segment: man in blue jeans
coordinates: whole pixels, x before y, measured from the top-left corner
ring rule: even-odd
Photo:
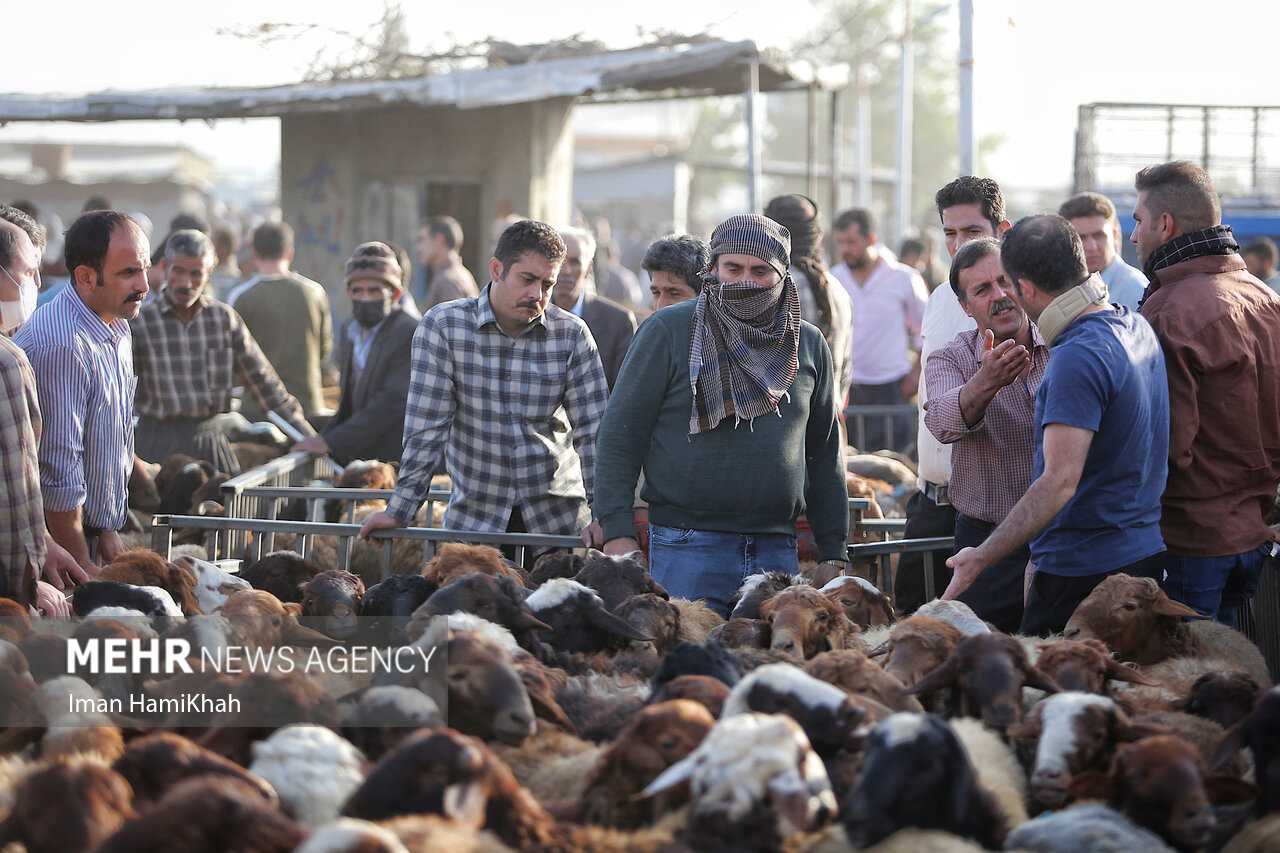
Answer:
[[[830,351],[818,328],[800,320],[798,292],[789,275],[790,236],[786,228],[760,215],[739,215],[722,222],[712,234],[710,266],[697,299],[657,311],[641,325],[624,362],[598,433],[594,514],[602,526],[606,554],[624,554],[637,549],[632,526],[633,493],[642,466],[647,479],[641,495],[649,503],[651,572],[673,596],[703,600],[726,617],[733,594],[747,574],[771,570],[797,572],[796,519],[807,513],[823,560],[842,567],[846,564],[847,498]]]
[[[1236,609],[1254,596],[1272,535],[1266,522],[1280,479],[1280,298],[1247,270],[1229,226],[1222,225],[1219,198],[1207,173],[1191,162],[1177,161],[1148,167],[1137,174],[1136,226],[1131,237],[1150,282],[1141,312],[1155,330],[1167,363],[1171,414],[1167,485],[1163,495],[1161,527],[1167,548],[1164,589],[1173,598],[1226,625],[1235,625]]]

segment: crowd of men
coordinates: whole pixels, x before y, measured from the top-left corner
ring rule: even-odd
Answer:
[[[424,285],[413,295],[409,254],[386,240],[356,245],[344,269],[351,316],[334,334],[327,289],[293,270],[293,231],[278,221],[254,229],[245,271],[236,267],[234,241],[183,220],[154,248],[136,220],[112,210],[88,210],[64,234],[69,285],[47,298],[38,291],[44,231],[18,208],[0,207],[0,375],[4,381],[0,459],[9,499],[0,505],[0,578],[8,596],[55,615],[67,611],[59,590],[92,577],[121,551],[128,475],[135,461],[184,453],[232,474],[240,471],[225,431],[237,384],[250,418],[272,413],[299,436],[293,448],[346,461],[370,457],[400,464],[394,498],[362,525],[360,536],[411,524],[438,472],[453,481],[445,528],[577,536],[612,555],[645,552],[653,576],[674,595],[704,600],[724,616],[746,575],[798,569],[797,529],[810,533],[820,581],[847,569],[846,406],[919,403],[920,421],[859,435],[869,448],[917,446],[920,482],[907,507],[906,537],[954,536],[955,547],[937,554],[934,583],[1000,629],[1040,635],[1060,630],[1076,605],[1109,573],[1154,577],[1172,597],[1228,625],[1255,590],[1274,532],[1267,522],[1280,480],[1280,298],[1262,279],[1275,275],[1275,244],[1236,245],[1208,174],[1183,161],[1150,166],[1136,175],[1133,241],[1142,270],[1121,260],[1119,214],[1106,196],[1082,192],[1057,211],[1009,223],[998,184],[964,175],[939,190],[935,201],[951,264],[946,280],[930,291],[931,263],[921,242],[910,266],[881,246],[870,210],[848,209],[831,218],[837,264],[827,267],[822,213],[810,198],[790,194],[718,224],[708,239],[674,234],[653,242],[642,260],[653,302],[639,306],[638,284],[617,272],[588,229],[516,220],[498,235],[482,288],[462,263],[463,230],[448,216],[424,221],[417,247]],[[903,613],[923,603],[923,563],[903,557],[893,595]],[[337,412],[325,412],[322,366],[338,368]]]

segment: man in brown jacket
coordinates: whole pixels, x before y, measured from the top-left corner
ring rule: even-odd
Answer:
[[[432,307],[446,301],[477,296],[479,291],[476,281],[463,264],[460,255],[463,239],[463,232],[460,225],[454,218],[447,216],[432,216],[421,225],[417,252],[425,267],[427,282],[419,308],[424,314]]]
[[[1162,501],[1161,531],[1166,544],[1165,587],[1169,595],[1219,622],[1234,626],[1237,607],[1253,597],[1272,535],[1266,521],[1280,481],[1280,298],[1248,272],[1229,226],[1222,225],[1218,195],[1208,174],[1188,161],[1176,161],[1147,167],[1137,174],[1136,226],[1131,237],[1150,284],[1140,311],[1157,333],[1166,359],[1170,407],[1169,473]]]

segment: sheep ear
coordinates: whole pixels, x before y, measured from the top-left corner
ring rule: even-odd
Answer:
[[[1061,693],[1062,689],[1053,678],[1044,673],[1034,666],[1027,666],[1024,671],[1026,679],[1024,686],[1032,687],[1050,693]]]
[[[1254,784],[1238,778],[1219,774],[1209,774],[1203,780],[1206,794],[1210,802],[1215,805],[1233,805],[1248,802],[1257,798],[1259,791],[1258,787]]]
[[[1149,686],[1159,686],[1160,682],[1151,679],[1131,667],[1113,659],[1108,658],[1106,665],[1106,677],[1111,680],[1121,681]]]
[[[955,680],[955,657],[948,657],[945,661],[933,670],[926,674],[914,684],[904,689],[904,693],[909,695],[929,692],[953,684]]]
[[[1207,619],[1202,614],[1188,606],[1172,599],[1163,596],[1154,603],[1153,612],[1159,615],[1182,617],[1197,619]]]
[[[1246,720],[1241,720],[1229,727],[1218,741],[1208,762],[1209,770],[1215,770],[1223,764],[1230,757],[1239,750],[1250,744],[1243,725]]]
[[[587,552],[587,561],[592,561],[600,559],[605,559],[607,555],[603,552],[594,548],[589,548]]]
[[[593,607],[588,614],[588,620],[595,627],[607,632],[627,639],[639,641],[651,641],[655,639],[642,633],[628,622],[602,608]]]
[[[546,623],[540,620],[530,612],[523,610],[519,610],[516,614],[509,627],[514,631],[533,630],[552,631],[552,627]]]
[[[776,776],[770,780],[767,787],[770,802],[778,815],[789,821],[792,825],[801,830],[809,829],[809,796],[799,778],[792,778],[794,774],[789,773]]]
[[[485,824],[486,798],[479,784],[474,783],[457,783],[447,786],[444,791],[442,805],[444,816],[477,830]]]
[[[295,618],[302,616],[302,611],[301,604],[296,602],[283,602],[283,606],[286,612],[287,613]],[[304,584],[299,584],[300,589]]]
[[[639,797],[651,797],[661,792],[672,788],[691,779],[694,763],[693,754],[677,762],[666,769],[656,778],[640,793]]]
[[[880,644],[869,652],[868,653],[868,657],[878,657],[887,654],[889,650],[889,640],[886,640]]]

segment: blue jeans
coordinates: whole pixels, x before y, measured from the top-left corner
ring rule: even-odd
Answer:
[[[1185,604],[1205,616],[1229,627],[1236,627],[1236,609],[1253,597],[1257,590],[1261,571],[1272,545],[1268,541],[1256,549],[1239,554],[1215,557],[1182,556],[1166,552],[1164,556],[1165,579],[1163,587],[1170,597]]]
[[[672,596],[694,600],[702,599],[722,617],[728,617],[733,596],[748,575],[770,571],[781,571],[792,574],[799,572],[795,536],[786,534],[741,534],[667,527],[650,522],[650,573]]]

